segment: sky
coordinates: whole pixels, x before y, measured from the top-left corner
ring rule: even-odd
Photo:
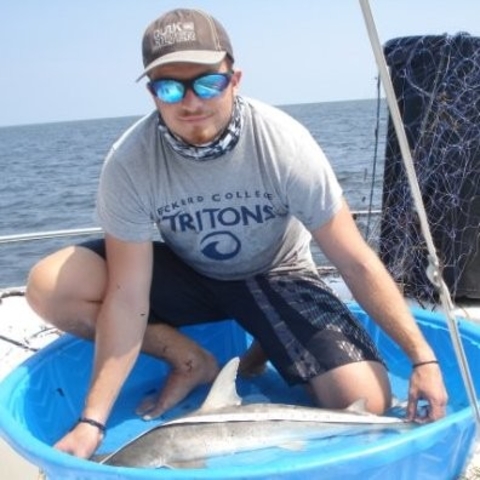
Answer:
[[[216,17],[226,28],[233,44],[237,67],[243,71],[241,93],[275,105],[281,105],[375,98],[377,70],[359,0],[122,0],[3,0],[0,4],[0,126],[148,114],[154,106],[145,88],[145,82],[134,82],[142,70],[141,55],[141,39],[148,24],[166,11],[178,7],[201,8]],[[401,36],[466,32],[480,36],[480,0],[370,0],[370,5],[381,42]]]

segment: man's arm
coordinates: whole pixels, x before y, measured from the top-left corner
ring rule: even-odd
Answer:
[[[366,311],[376,322],[404,351],[414,364],[435,359],[435,354],[421,332],[410,312],[408,307],[392,278],[378,257],[364,240],[357,228],[345,202],[339,212],[328,222],[313,232],[313,237],[325,255],[338,269],[353,295]],[[435,420],[445,415],[447,396],[440,370],[436,364],[428,364],[413,370],[411,377],[407,413],[410,419],[415,419],[418,399],[427,399],[430,405],[428,420]]]
[[[127,243],[106,235],[108,281],[103,303],[96,321],[95,350],[94,369],[82,416],[105,424],[115,401],[138,356],[147,324],[149,309],[149,295],[151,283],[153,251],[151,242],[137,243]],[[89,423],[79,423],[76,427],[58,442],[56,447],[62,450],[84,458],[90,457],[98,446],[102,438],[101,432]]]

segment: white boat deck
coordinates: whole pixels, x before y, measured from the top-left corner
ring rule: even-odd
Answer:
[[[23,294],[23,289],[12,289],[4,293],[1,299],[0,310],[0,379],[7,375],[10,371],[33,354],[60,336],[60,332],[47,324],[39,317],[38,317],[28,305]]]

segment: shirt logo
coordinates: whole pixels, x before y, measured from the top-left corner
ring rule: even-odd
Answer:
[[[243,192],[228,192],[223,194],[215,193],[210,196],[210,203],[205,196],[199,195],[176,200],[157,208],[158,224],[161,232],[176,242],[182,243],[182,239],[194,234],[198,241],[199,248],[203,256],[215,261],[223,261],[231,259],[239,255],[242,249],[242,234],[239,234],[239,228],[246,232],[250,228],[261,225],[265,225],[274,220],[278,215],[271,203],[272,194],[256,191],[252,192],[247,191]]]
[[[218,232],[212,232],[204,237],[201,242],[201,252],[208,258],[219,261],[227,260],[235,257],[241,251],[241,242],[234,234],[228,231],[220,231]]]

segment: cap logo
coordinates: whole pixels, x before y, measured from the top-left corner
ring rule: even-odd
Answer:
[[[158,29],[153,32],[153,35],[155,46],[160,48],[169,45],[173,45],[177,43],[190,42],[196,41],[196,36],[194,24],[193,22],[176,22],[178,23],[167,24],[163,30]]]

